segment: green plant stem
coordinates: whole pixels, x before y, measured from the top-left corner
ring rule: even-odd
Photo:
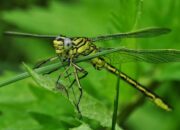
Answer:
[[[76,63],[89,60],[96,57],[104,55],[118,51],[124,48],[113,48],[115,49],[111,49],[96,53],[96,54],[83,57],[79,58],[76,61],[75,59],[75,63]],[[2,87],[18,81],[29,77],[31,76],[26,72],[19,74],[18,75],[8,79],[0,82],[0,87]],[[50,64],[52,65],[47,65],[47,66],[36,69],[34,70],[38,73],[44,73],[49,71],[58,67],[60,68],[67,65],[69,63],[65,63],[62,65],[59,61],[58,63]]]
[[[116,127],[117,117],[118,106],[119,100],[119,95],[120,81],[120,76],[117,76],[117,80],[116,89],[115,93],[116,91],[116,93],[114,101],[114,107],[112,121],[112,130],[113,130],[117,129],[114,127]]]
[[[144,96],[139,94],[136,98],[137,99],[129,103],[125,106],[124,107],[120,112],[117,117],[118,117],[118,118],[117,122],[119,126],[124,126],[125,122],[126,122],[130,115],[132,115],[132,113],[142,105],[145,103],[146,99]],[[155,81],[151,83],[148,88],[151,90],[153,90],[157,89],[157,85],[158,87],[161,83],[157,81]]]

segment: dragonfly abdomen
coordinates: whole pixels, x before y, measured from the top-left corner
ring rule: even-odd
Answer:
[[[167,111],[170,111],[171,109],[161,98],[154,93],[152,92],[148,89],[144,87],[144,86],[137,82],[133,79],[127,75],[116,68],[110,64],[108,63],[107,62],[104,66],[104,68],[117,76],[118,76],[126,82],[132,86],[136,89],[142,92],[142,94],[143,94],[148,97],[158,106],[163,109]]]
[[[127,83],[134,87],[136,89],[142,92],[142,94],[143,94],[148,97],[158,106],[163,109],[167,111],[170,111],[171,109],[161,98],[154,93],[152,92],[148,89],[144,87],[144,86],[137,82],[133,79],[121,71],[117,69],[117,68],[106,62],[103,58],[98,57],[93,59],[92,58],[92,62],[95,68],[98,69],[104,68],[108,71],[117,76],[118,76]]]

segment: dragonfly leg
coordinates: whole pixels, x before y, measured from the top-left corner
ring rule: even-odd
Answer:
[[[65,77],[64,75],[64,78],[68,78],[73,74],[71,73],[67,73]]]
[[[79,79],[80,80],[84,78],[88,75],[88,72],[82,68],[78,66],[77,68],[79,72],[83,73],[83,75],[82,76],[78,76]],[[70,89],[76,81],[76,79],[73,80],[69,87],[67,88]],[[77,65],[74,64],[76,67]],[[79,69],[78,68],[79,68]]]
[[[52,61],[56,60],[58,57],[56,56],[57,57],[52,57],[45,60],[41,61],[35,65],[33,69],[35,69],[39,68],[45,64]],[[47,72],[43,73],[43,75],[50,74],[58,70],[59,68],[60,67],[56,68]]]
[[[56,60],[58,57],[56,56],[54,57],[52,57],[45,60],[43,60],[36,64],[33,68],[34,69],[36,69],[40,67],[49,62]]]
[[[62,76],[66,73],[67,73],[67,72],[70,68],[72,66],[68,66],[64,71],[65,72],[63,72],[59,75],[57,80],[56,83],[56,87],[57,89],[61,89],[65,90],[67,96],[69,99],[69,94],[67,88],[60,84],[59,82]]]
[[[80,83],[80,79],[78,75],[78,71],[82,71],[83,69],[73,63],[72,63],[74,70],[75,80],[75,81],[72,81],[74,82],[77,81],[76,82],[78,86],[78,90],[79,88],[80,93],[77,103],[78,104],[75,104],[78,112],[82,118],[81,112],[79,106],[83,93],[83,91]],[[85,77],[85,76],[86,75],[82,76]],[[84,72],[85,72],[85,71],[84,70]],[[87,76],[87,73],[86,74]],[[81,78],[82,78],[82,77],[81,76]]]
[[[60,67],[56,68],[47,72],[43,73],[43,75],[48,75],[60,69],[58,68]]]

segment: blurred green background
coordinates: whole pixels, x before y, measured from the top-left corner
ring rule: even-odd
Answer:
[[[55,53],[52,45],[52,41],[46,40],[41,40],[30,38],[20,38],[3,36],[3,32],[8,30],[41,34],[53,34],[57,35],[62,34],[68,36],[86,36],[91,37],[104,34],[109,34],[113,33],[131,31],[147,27],[167,27],[173,29],[170,34],[159,37],[147,39],[133,39],[117,40],[109,42],[99,42],[96,46],[105,47],[119,47],[123,46],[135,49],[180,49],[180,39],[179,35],[180,26],[179,22],[180,18],[179,12],[180,4],[180,0],[151,0],[147,1],[141,0],[77,0],[56,0],[52,1],[48,0],[16,0],[12,1],[8,0],[1,0],[0,9],[0,82],[10,78],[20,73],[25,71],[22,62],[32,66],[39,61],[55,55]],[[80,65],[85,67],[89,74],[86,78],[82,80],[82,84],[85,95],[82,99],[81,106],[84,111],[85,120],[81,122],[76,118],[75,108],[62,96],[40,88],[36,87],[37,86],[31,78],[16,82],[7,86],[0,88],[0,130],[66,130],[70,129],[75,130],[102,130],[111,127],[111,117],[113,109],[113,103],[117,78],[104,70],[100,71],[95,70],[90,64],[80,63]],[[141,94],[121,81],[120,90],[120,97],[117,123],[120,129],[133,130],[150,130],[154,129],[163,130],[176,130],[180,129],[179,118],[180,120],[180,104],[178,99],[180,98],[180,64],[176,63],[160,64],[156,65],[144,63],[128,63],[122,64],[121,69],[129,75],[146,86],[155,89],[157,93],[167,101],[174,108],[172,112],[166,112],[158,108],[148,100],[141,97]],[[60,72],[56,72],[52,77],[56,79]]]

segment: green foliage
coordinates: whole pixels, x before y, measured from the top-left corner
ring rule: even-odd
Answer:
[[[99,124],[102,127],[111,127],[111,114],[110,110],[109,112],[105,105],[95,99],[84,92],[82,101],[81,102],[80,108],[83,116],[87,118],[84,119],[83,118],[84,123],[87,123],[87,119],[89,120],[90,119],[100,123],[96,125],[96,128]],[[69,127],[69,123],[73,123],[74,124],[74,121],[72,121],[66,119],[70,117],[65,117],[65,121],[63,117],[62,119],[63,123],[62,123],[55,118],[57,117],[52,117],[48,115],[38,114],[40,113],[32,113],[34,112],[30,113],[33,118],[34,118],[41,124],[46,128],[58,128],[61,126],[62,128],[66,127],[68,128],[67,126],[63,126],[68,124]],[[25,67],[27,71],[32,77],[39,86],[55,93],[60,93],[62,97],[61,91],[55,88],[55,81],[47,77],[43,76],[40,75],[35,72],[26,65],[24,64]],[[63,96],[64,100],[67,100],[67,98]],[[43,97],[42,94],[39,97],[39,98]],[[87,109],[91,107],[91,111],[88,110],[90,109]],[[62,124],[65,122],[67,124]],[[73,101],[72,103],[71,105],[73,105]],[[50,120],[51,122],[47,121]],[[71,126],[71,127],[73,126],[74,128],[74,125]],[[73,106],[71,106],[72,109]],[[88,125],[90,125],[89,122]],[[94,127],[92,126],[91,126],[89,127]]]
[[[9,30],[42,34],[61,34],[69,36],[88,36],[93,37],[98,35],[136,30],[140,28],[153,26],[164,27],[168,27],[173,30],[171,34],[165,36],[149,39],[143,39],[139,40],[133,39],[126,39],[121,41],[103,42],[97,43],[97,46],[106,47],[120,47],[125,46],[130,48],[157,49],[165,49],[169,48],[176,49],[180,49],[180,41],[179,32],[180,28],[179,19],[179,13],[180,1],[176,0],[153,0],[149,1],[137,0],[116,0],[112,1],[106,0],[101,1],[95,0],[70,0],[73,2],[55,1],[49,1],[48,7],[42,8],[34,5],[25,10],[20,9],[4,10],[0,12],[1,17],[0,22],[1,26],[0,31]],[[65,97],[58,93],[47,90],[41,87],[53,87],[53,82],[59,74],[59,71],[50,77],[53,81],[45,78],[50,78],[38,74],[30,69],[27,70],[32,76],[36,82],[40,82],[37,86],[32,79],[22,80],[0,89],[0,129],[5,130],[22,130],[26,129],[37,130],[65,130],[69,129],[76,130],[91,130],[107,129],[111,127],[111,117],[113,109],[113,103],[117,78],[104,71],[96,71],[90,64],[82,63],[78,63],[89,72],[88,76],[82,80],[82,84],[84,92],[80,107],[84,118],[80,121],[77,117],[74,106]],[[169,102],[174,108],[174,112],[167,113],[157,108],[152,103],[148,103],[133,110],[127,118],[123,118],[125,123],[118,124],[128,129],[141,130],[164,129],[162,130],[179,129],[180,105],[178,102],[179,96],[179,82],[180,78],[179,64],[164,64],[160,65],[138,64],[127,63],[122,65],[121,69],[132,77],[136,79],[146,86],[155,85],[159,88],[157,92]],[[9,79],[21,71],[22,73],[22,62],[26,62],[27,66],[35,64],[40,59],[45,59],[55,55],[51,42],[49,41],[34,39],[29,39],[11,38],[0,35],[0,82]],[[127,104],[134,102],[139,95],[128,85],[121,82],[119,107],[118,112],[120,115],[122,109],[126,109]],[[4,7],[13,7],[11,5]],[[6,1],[10,4],[10,1]]]

